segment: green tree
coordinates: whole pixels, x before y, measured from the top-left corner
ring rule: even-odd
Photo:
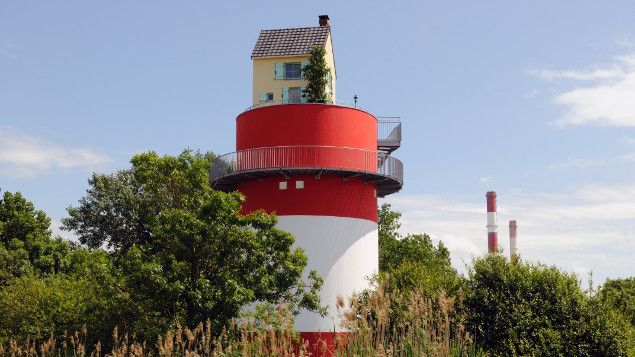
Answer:
[[[310,57],[307,65],[306,65],[301,69],[307,82],[306,89],[303,90],[303,95],[308,103],[325,103],[327,98],[326,88],[328,80],[327,77],[330,69],[327,67],[325,57],[325,48],[322,46],[315,46],[310,49]]]
[[[66,257],[71,248],[70,244],[60,238],[51,239],[50,220],[43,211],[37,210],[31,202],[27,200],[19,193],[5,192],[0,199],[0,286],[5,284],[12,278],[30,274],[35,274],[42,276],[62,271],[68,268]]]
[[[411,291],[422,290],[431,295],[436,296],[442,291],[452,295],[457,292],[461,284],[461,280],[455,269],[451,266],[450,252],[441,241],[435,246],[428,234],[412,234],[402,237],[398,232],[400,225],[399,221],[401,213],[391,210],[390,204],[383,204],[378,211],[379,263],[380,272],[390,277],[392,287],[402,291]]]
[[[597,297],[600,303],[604,304],[610,308],[623,318],[629,325],[629,341],[630,355],[635,355],[635,278],[630,277],[622,279],[608,279],[599,290]]]
[[[69,254],[69,259],[73,264],[75,271],[71,273],[61,273],[40,277],[33,274],[27,274],[9,280],[0,291],[0,343],[9,339],[24,341],[37,335],[44,336],[60,336],[66,332],[80,331],[85,324],[90,330],[88,343],[92,344],[99,340],[107,342],[115,326],[126,320],[126,311],[119,310],[126,298],[116,290],[121,287],[111,273],[111,261],[105,251],[99,249],[92,252],[82,248],[75,248]]]
[[[630,278],[618,279],[609,279],[603,284],[598,293],[598,296],[601,301],[610,305],[615,310],[622,314],[635,329],[635,278],[631,277]]]
[[[317,292],[322,282],[315,272],[310,273],[307,284],[301,278],[307,259],[302,250],[292,248],[294,240],[291,234],[275,228],[277,217],[259,211],[245,215],[241,214],[242,194],[215,191],[210,188],[208,175],[213,155],[185,151],[180,155],[162,157],[153,152],[136,155],[131,160],[132,168],[110,175],[94,174],[90,180],[87,195],[79,201],[79,206],[68,208],[69,217],[63,220],[64,228],[76,232],[81,242],[93,248],[107,245],[124,282],[131,304],[127,327],[147,338],[154,338],[160,333],[178,324],[191,326],[210,317],[217,332],[230,319],[238,315],[243,306],[258,302],[287,302],[299,308],[320,310]]]
[[[62,334],[65,330],[74,331],[80,329],[85,322],[94,325],[94,338],[107,338],[115,325],[116,316],[113,307],[118,298],[110,268],[110,258],[102,249],[90,251],[58,237],[51,238],[50,220],[43,211],[37,209],[19,193],[5,192],[0,201],[0,342],[12,338],[22,339],[38,334]]]
[[[505,257],[498,255],[491,255],[475,260],[469,273],[465,303],[469,312],[468,327],[476,336],[476,340],[492,355],[509,356],[518,355],[605,356],[626,356],[625,328],[616,315],[586,295],[581,288],[576,276],[565,273],[554,267],[548,267],[538,264],[531,264],[519,261],[512,265]]]
[[[391,258],[389,253],[391,252],[389,246],[397,241],[400,237],[398,231],[401,225],[399,221],[401,217],[401,213],[392,210],[390,204],[383,203],[378,212],[378,229],[380,270],[385,270],[384,262],[388,261]]]

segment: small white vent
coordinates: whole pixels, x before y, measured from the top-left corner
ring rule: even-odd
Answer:
[[[282,190],[286,190],[287,188],[287,183],[286,181],[283,181],[279,182],[279,189]]]
[[[304,187],[304,181],[299,180],[295,182],[296,189],[303,189]]]

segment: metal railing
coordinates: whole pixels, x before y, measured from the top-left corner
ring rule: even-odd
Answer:
[[[402,183],[403,179],[403,165],[398,159],[380,152],[353,148],[328,146],[279,146],[275,147],[267,147],[243,150],[226,154],[215,159],[210,173],[212,182],[227,176],[243,173],[276,170],[332,170],[363,173],[387,177]]]
[[[379,146],[388,146],[399,147],[402,139],[401,122],[400,117],[376,117],[378,126],[378,140]],[[323,103],[295,103],[295,104],[332,105],[363,110],[364,109],[350,103],[341,101],[326,101]],[[254,109],[271,106],[280,105],[292,104],[285,101],[271,101],[267,102],[264,102],[253,105],[245,109],[244,112]]]
[[[401,142],[402,135],[401,134],[401,122],[400,117],[377,117],[378,121],[378,142],[381,146],[382,143],[392,146],[399,146]]]
[[[343,101],[338,101],[326,100],[320,103],[290,103],[286,100],[283,101],[271,101],[261,102],[253,105],[245,109],[244,112],[254,109],[265,107],[278,105],[297,104],[329,105],[341,106],[344,107],[365,110],[358,105]]]

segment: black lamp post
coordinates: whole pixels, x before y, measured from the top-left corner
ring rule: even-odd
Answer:
[[[358,101],[358,96],[355,94],[353,98],[354,100],[354,105],[356,109],[357,99]]]

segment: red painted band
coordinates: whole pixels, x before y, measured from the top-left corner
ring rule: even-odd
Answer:
[[[492,253],[498,251],[497,236],[497,232],[491,232],[489,233],[488,234],[488,252]]]
[[[496,212],[496,194],[494,191],[490,191],[486,193],[487,201],[487,212]]]
[[[335,356],[338,347],[343,346],[347,341],[347,337],[351,334],[346,332],[301,332],[300,335],[302,340],[306,345],[306,350],[311,353],[310,356],[325,357]]]
[[[238,184],[238,190],[246,196],[246,200],[243,205],[242,212],[247,213],[260,209],[280,215],[302,215],[348,217],[364,219],[377,222],[377,208],[376,187],[371,183],[365,183],[359,179],[353,178],[346,180],[334,175],[324,175],[317,179],[312,175],[294,175],[287,179],[280,175],[266,177],[261,180],[251,179]],[[280,189],[280,182],[286,182],[286,189]],[[304,188],[296,188],[299,180]]]
[[[377,119],[369,113],[356,109],[332,105],[310,104],[292,104],[290,105],[277,105],[250,110],[239,115],[236,120],[236,147],[237,151],[254,148],[281,146],[300,146],[312,145],[356,148],[375,151],[377,147]]]

